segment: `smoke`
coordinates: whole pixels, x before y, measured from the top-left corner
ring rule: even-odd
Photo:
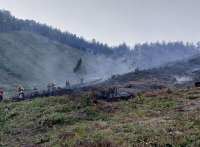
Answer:
[[[112,57],[108,58],[104,56],[100,55],[96,55],[90,54],[76,50],[71,48],[67,48],[67,50],[65,46],[60,46],[54,45],[53,48],[44,49],[40,50],[40,54],[44,57],[36,64],[33,76],[34,74],[34,82],[36,83],[40,83],[41,87],[46,88],[46,85],[54,80],[56,81],[57,86],[65,86],[65,81],[68,77],[70,80],[70,84],[78,84],[78,76],[82,75],[76,75],[73,71],[73,69],[76,65],[77,62],[81,57],[83,66],[86,68],[86,72],[84,75],[84,82],[89,82],[95,80],[93,79],[98,79],[110,77],[117,74],[122,74],[133,71],[138,67],[141,70],[153,68],[158,67],[162,65],[174,61],[179,60],[190,57],[195,53],[179,53],[181,52],[161,53],[165,55],[157,54],[152,54],[148,56],[140,54],[139,56],[124,56],[120,58],[114,59]],[[33,85],[35,83],[30,83]]]

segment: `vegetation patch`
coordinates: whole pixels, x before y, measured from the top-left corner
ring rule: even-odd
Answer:
[[[66,124],[71,125],[77,122],[78,120],[79,119],[75,116],[69,116],[61,114],[59,114],[55,113],[55,114],[50,115],[46,117],[43,121],[44,122],[41,122],[43,126],[53,127],[55,125],[61,125]]]
[[[189,99],[185,97],[188,95],[197,95],[199,94],[197,89],[191,89],[190,91],[182,89],[176,90],[172,89],[172,93],[166,92],[166,89],[144,93],[127,101],[122,100],[114,102],[107,102],[100,100],[95,101],[95,95],[91,94],[91,95],[83,93],[83,95],[72,98],[71,96],[52,97],[40,99],[35,99],[27,101],[0,103],[0,136],[1,146],[21,146],[25,145],[40,146],[106,146],[110,147],[117,146],[200,146],[200,137],[199,99]]]

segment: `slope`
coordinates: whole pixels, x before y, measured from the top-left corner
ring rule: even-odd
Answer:
[[[67,146],[80,147],[97,146],[116,147],[139,146],[149,147],[150,146],[200,146],[200,93],[198,88],[194,88],[190,89],[174,89],[170,91],[165,89],[142,93],[140,97],[135,97],[128,100],[130,101],[107,102],[99,100],[95,100],[95,92],[84,93],[83,95],[75,96],[67,96],[43,98],[44,99],[37,98],[33,100],[28,100],[20,102],[4,102],[0,103],[0,115],[1,119],[0,124],[0,146],[11,147],[17,147],[24,146],[28,147],[37,146],[56,146],[63,147]]]
[[[23,83],[27,88],[33,86],[36,82],[42,88],[46,88],[47,83],[56,80],[58,85],[64,85],[66,77],[70,78],[71,83],[77,83],[77,76],[73,73],[73,69],[75,66],[78,59],[82,58],[83,64],[86,68],[87,74],[97,73],[95,67],[97,64],[100,68],[100,63],[107,62],[102,56],[99,61],[97,56],[83,52],[81,51],[60,43],[51,40],[36,34],[24,31],[18,31],[16,32],[4,33],[0,33],[0,74],[1,72],[0,84],[7,92],[12,91],[16,91],[16,86]]]
[[[109,78],[92,84],[88,84],[87,86],[83,87],[83,89],[98,89],[102,87],[104,87],[104,92],[108,92],[110,88],[114,87],[118,89],[117,94],[127,92],[133,94],[137,94],[144,91],[148,91],[158,89],[165,87],[171,88],[180,87],[190,87],[194,86],[195,82],[199,82],[200,80],[200,56],[198,55],[197,55],[190,58],[181,60],[174,62],[169,63],[157,68],[153,68],[148,70],[138,70],[140,69],[121,75],[113,75],[113,76]]]

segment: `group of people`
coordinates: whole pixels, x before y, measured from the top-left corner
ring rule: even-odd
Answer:
[[[56,84],[55,80],[51,83],[50,81],[47,86],[48,91],[49,93],[52,89],[53,92],[56,88]],[[24,95],[24,89],[22,85],[20,83],[18,90],[18,94],[19,92],[18,96],[20,97],[20,95],[23,99]],[[39,94],[38,93],[38,87],[36,83],[33,88],[34,94],[35,95]]]
[[[55,80],[51,83],[50,81],[47,85],[47,88],[48,92],[56,90],[56,84]],[[18,90],[19,96],[18,94],[19,98],[21,96],[23,99],[24,95],[24,86],[23,88],[22,84],[20,84]],[[3,96],[4,92],[2,88],[0,88],[0,101],[3,100]],[[33,90],[34,90],[34,94],[38,94],[38,88],[37,84],[35,84]],[[66,86],[69,90],[70,87],[69,78],[67,78],[66,81]],[[80,78],[81,84],[83,84],[84,76],[83,78],[83,74]]]
[[[56,84],[55,80],[51,83],[50,81],[47,85],[48,92],[50,92],[52,89],[52,91],[56,90]]]

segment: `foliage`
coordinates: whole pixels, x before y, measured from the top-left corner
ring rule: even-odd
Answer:
[[[49,38],[56,41],[63,43],[83,51],[92,53],[97,54],[105,54],[105,53],[109,55],[113,52],[107,44],[99,43],[101,42],[96,42],[94,38],[92,42],[86,41],[83,37],[79,37],[75,35],[77,34],[73,34],[67,31],[63,32],[56,28],[54,28],[45,24],[42,24],[33,20],[31,20],[25,19],[27,20],[18,19],[13,16],[12,16],[10,12],[6,10],[0,10],[0,32],[20,31],[28,31],[33,32],[38,34]]]
[[[81,74],[87,73],[86,72],[86,70],[82,63],[82,59],[80,58],[77,62],[77,63],[74,69],[73,68],[74,73]]]
[[[172,91],[169,87],[166,91],[168,94],[172,93]]]
[[[109,47],[107,44],[100,43],[100,42],[93,39],[92,41],[88,41],[83,38],[84,37],[79,37],[75,34],[69,33],[71,32],[65,31],[63,32],[58,29],[53,27],[46,24],[42,24],[33,20],[31,20],[25,19],[27,20],[18,19],[13,16],[12,16],[10,12],[6,10],[0,10],[0,32],[21,31],[26,31],[33,32],[40,35],[44,36],[48,38],[64,44],[66,44],[74,48],[87,52],[98,55],[111,56],[114,58],[119,57],[126,55],[143,56],[150,57],[150,61],[152,59],[152,55],[163,54],[165,53],[167,55],[171,53],[179,53],[180,55],[193,54],[193,55],[199,52],[200,44],[200,42],[197,42],[196,47],[193,43],[189,43],[183,44],[184,43],[180,41],[174,42],[170,42],[162,41],[164,42],[147,43],[147,42],[142,44],[138,43],[133,47],[132,48],[129,46],[124,42],[116,46]]]
[[[196,99],[200,97],[199,93],[198,95],[196,94],[194,95],[187,95],[186,98],[189,99]]]
[[[74,69],[73,68],[73,72],[77,74],[78,80],[78,82],[79,84],[80,74],[85,74],[86,73],[86,69],[85,66],[83,66],[81,57],[77,62],[77,63]]]
[[[1,146],[24,146],[28,145],[35,146],[106,146],[200,146],[200,125],[199,127],[200,119],[198,116],[199,112],[199,99],[188,99],[186,95],[198,95],[199,91],[197,89],[185,90],[179,89],[170,93],[166,92],[167,89],[151,91],[142,93],[140,97],[133,98],[127,101],[107,102],[100,100],[92,101],[93,95],[88,95],[83,93],[82,97],[76,96],[72,100],[70,96],[54,97],[17,102],[0,103],[1,128],[0,135]],[[187,111],[179,111],[182,110],[186,110],[188,107],[193,109],[187,109]],[[5,120],[3,123],[2,119],[4,115]]]

